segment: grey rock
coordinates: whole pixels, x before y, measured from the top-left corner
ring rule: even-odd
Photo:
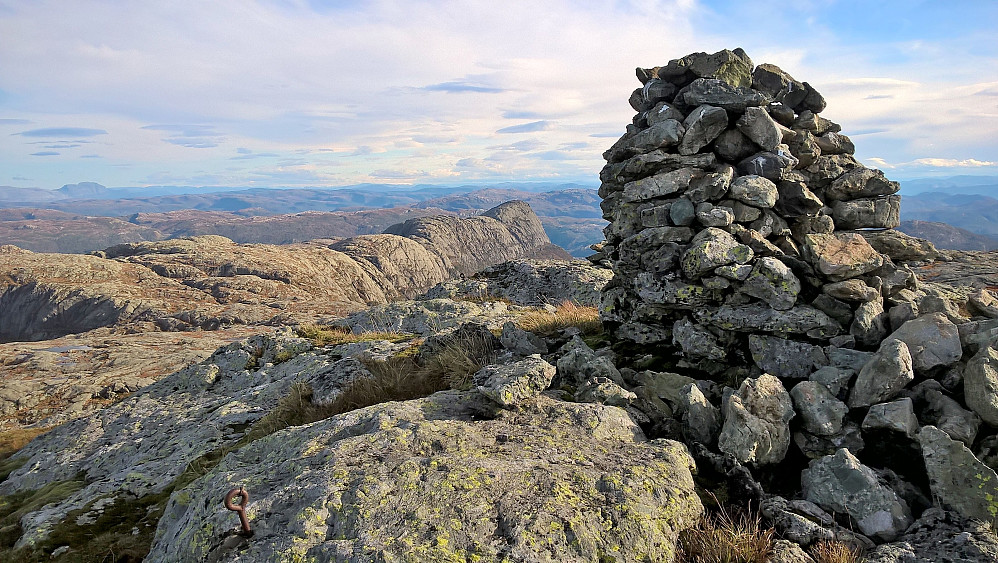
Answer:
[[[851,306],[847,303],[824,294],[820,294],[812,302],[813,306],[830,316],[843,326],[847,326],[852,322],[853,316],[853,312]]]
[[[767,101],[764,95],[749,88],[735,87],[721,80],[715,79],[697,79],[677,94],[677,100],[681,97],[686,106],[693,107],[707,105],[723,109],[735,113],[745,112],[748,107],[764,105]]]
[[[648,125],[652,127],[661,122],[668,120],[674,120],[680,123],[687,117],[673,105],[666,102],[660,102],[651,109],[646,112],[646,118]]]
[[[709,402],[704,394],[696,384],[691,383],[682,388],[678,398],[676,409],[681,419],[684,438],[689,441],[699,442],[712,447],[716,442],[721,426],[721,411]]]
[[[729,225],[734,222],[734,214],[730,209],[723,207],[715,207],[708,203],[704,202],[697,206],[696,216],[701,225],[709,227],[724,227]]]
[[[795,111],[810,111],[818,114],[826,108],[826,102],[823,96],[814,89],[807,81],[803,83],[806,93],[804,100],[798,105],[794,107]]]
[[[795,407],[802,420],[804,429],[808,432],[818,435],[832,435],[841,431],[844,418],[849,409],[846,404],[839,400],[823,385],[814,381],[803,381],[792,388],[790,392]]]
[[[788,310],[793,307],[801,288],[800,282],[790,269],[778,259],[769,257],[763,257],[757,259],[751,273],[744,282],[741,288],[742,293],[761,299],[777,310]]]
[[[785,457],[790,443],[789,421],[795,416],[790,396],[776,377],[764,373],[758,378],[745,380],[736,392],[728,397],[724,406],[725,419],[717,445],[721,451],[732,455],[741,462],[762,465],[778,463]]]
[[[858,343],[864,346],[874,346],[883,340],[888,333],[887,322],[887,316],[883,307],[883,301],[879,296],[874,300],[860,303],[855,312],[853,322],[850,327],[850,332],[856,339]]]
[[[676,146],[684,136],[685,128],[683,124],[674,119],[665,119],[639,132],[631,138],[627,149],[631,154],[646,153],[659,148],[667,149]]]
[[[745,228],[736,224],[729,228],[738,238],[744,244],[750,248],[756,255],[766,257],[781,256],[785,253],[775,245],[767,240],[764,234],[752,228]],[[755,224],[763,221],[757,221]]]
[[[226,457],[216,468],[170,498],[147,561],[154,563],[209,560],[277,562],[299,559],[322,561],[441,561],[456,553],[476,553],[484,560],[595,559],[612,550],[624,560],[665,560],[673,555],[676,533],[694,524],[702,512],[691,475],[692,460],[682,444],[665,440],[647,441],[622,408],[570,403],[539,397],[536,404],[516,412],[499,411],[483,421],[481,412],[490,412],[488,403],[476,393],[451,391],[412,401],[384,403],[300,427],[293,427],[255,442]],[[245,512],[255,536],[235,551],[219,546],[236,519],[220,505],[219,492],[245,482],[254,498]],[[631,539],[622,546],[589,523],[573,524],[575,544],[549,526],[566,512],[604,511],[622,526],[618,531]],[[625,511],[660,514],[669,507],[659,526],[631,523]],[[571,500],[555,500],[549,491],[571,491]],[[607,497],[604,490],[615,485],[622,489]],[[587,460],[588,466],[572,462],[578,455]],[[626,472],[639,471],[645,476],[638,480]],[[516,483],[532,483],[529,492]]]
[[[637,202],[657,198],[664,197],[684,191],[688,188],[692,179],[699,177],[703,174],[702,170],[687,167],[658,174],[626,183],[623,190],[623,202]]]
[[[751,260],[753,254],[750,248],[737,242],[729,233],[716,228],[708,227],[696,234],[681,259],[681,265],[686,278],[695,279],[717,267],[735,263],[743,264]]]
[[[676,84],[686,84],[698,77],[717,79],[735,87],[749,87],[752,83],[751,75],[754,66],[751,60],[743,50],[739,48],[732,51],[725,49],[712,54],[701,52],[691,54],[679,59],[671,60],[667,65],[656,70],[655,76]]]
[[[624,381],[610,357],[598,355],[578,336],[574,336],[562,349],[563,355],[557,360],[557,375],[565,382],[576,385],[580,385],[594,378],[603,377],[623,386]]]
[[[774,181],[782,179],[784,175],[798,165],[799,161],[791,152],[787,145],[779,145],[775,151],[766,151],[757,153],[744,159],[738,163],[738,171],[745,175],[758,175]]]
[[[798,305],[787,311],[777,311],[766,305],[756,304],[746,305],[723,305],[716,310],[700,309],[694,310],[694,317],[702,324],[709,324],[725,330],[732,330],[740,332],[766,332],[785,335],[796,334],[819,334],[831,337],[841,331],[841,327],[835,321],[819,310],[805,305]]]
[[[772,552],[768,561],[771,563],[815,563],[815,560],[796,543],[783,539],[776,539],[773,541]]]
[[[840,449],[833,455],[812,461],[801,475],[801,482],[805,498],[827,510],[840,514],[847,514],[864,535],[890,541],[900,535],[913,521],[909,507],[892,490],[881,483],[872,469],[864,465],[846,449]]]
[[[798,159],[798,165],[794,168],[803,169],[807,169],[819,161],[819,157],[821,157],[821,150],[814,135],[809,131],[798,129],[794,129],[795,136],[789,139],[784,135],[785,142],[793,156]]]
[[[750,264],[732,264],[715,268],[714,273],[718,275],[734,281],[744,281],[749,276],[753,268]]]
[[[894,397],[915,378],[912,366],[912,359],[907,346],[903,341],[896,339],[890,339],[882,344],[879,350],[867,364],[863,366],[850,393],[848,403],[851,408],[868,406],[885,401]]]
[[[676,202],[666,201],[664,204],[651,207],[645,207],[642,203],[640,211],[640,225],[645,228],[654,227],[668,226],[671,224],[682,225],[671,220],[671,209]],[[616,221],[621,222],[625,220],[625,218],[621,208],[617,208],[612,218]],[[630,228],[625,231],[618,232],[622,236],[632,236],[634,234]]]
[[[936,508],[931,508],[923,513],[898,541],[881,545],[864,553],[864,561],[868,563],[914,563],[929,562],[974,563],[998,560],[998,542],[990,524],[982,522],[964,519],[957,514]]]
[[[683,124],[686,130],[678,149],[680,155],[690,155],[695,154],[718,137],[727,126],[728,122],[727,112],[711,105],[701,105],[689,113]]]
[[[800,216],[795,219],[791,227],[791,232],[793,239],[799,243],[803,243],[805,236],[809,234],[832,234],[834,231],[834,221],[830,216],[824,215],[816,216]]]
[[[685,356],[696,359],[703,359],[719,361],[725,359],[728,353],[723,347],[719,345],[717,337],[703,327],[695,324],[686,319],[680,319],[673,324],[673,342],[681,348]]]
[[[504,348],[520,355],[527,356],[534,354],[543,354],[548,352],[545,340],[530,332],[517,327],[515,323],[508,322],[503,325],[500,340]]]
[[[792,127],[794,129],[801,129],[806,130],[818,136],[823,135],[828,132],[837,132],[841,131],[841,127],[827,119],[821,117],[808,109],[800,112]]]
[[[998,352],[989,346],[985,346],[968,362],[964,372],[964,398],[966,405],[981,417],[984,421],[993,426],[998,426]]]
[[[995,498],[998,498],[998,474],[991,468],[980,462],[964,444],[951,438],[943,431],[933,426],[924,426],[918,435],[933,497],[945,508],[952,509],[964,517],[987,521],[993,520],[996,515]]]
[[[869,409],[862,423],[863,432],[878,431],[890,433],[910,438],[915,438],[919,429],[919,424],[914,412],[912,399],[906,397],[891,402],[874,404]]]
[[[890,308],[888,313],[891,329],[895,331],[901,327],[905,323],[917,317],[918,313],[917,305],[909,302],[904,302]]]
[[[797,430],[793,435],[793,441],[801,452],[809,459],[818,459],[833,454],[841,449],[845,449],[858,456],[865,449],[866,444],[859,425],[847,419],[845,420],[840,431],[834,434],[827,435],[815,434],[802,429]]]
[[[717,167],[717,171],[706,174],[703,177],[692,180],[690,186],[685,195],[694,203],[697,204],[708,201],[716,201],[723,197],[727,192],[730,184],[734,177],[735,171],[732,166],[725,164]]]
[[[779,196],[779,193],[775,184],[768,179],[760,176],[752,175],[737,177],[731,184],[729,189],[728,196],[743,203],[760,208],[770,208],[774,206]]]
[[[679,226],[687,226],[692,225],[696,217],[694,204],[687,198],[683,197],[678,199],[672,203],[669,209],[669,216],[673,224]]]
[[[834,519],[815,504],[802,500],[791,502],[784,498],[773,494],[763,499],[760,504],[759,511],[765,522],[773,527],[784,537],[800,545],[809,545],[822,540],[829,541],[835,539],[836,535],[833,529],[835,525]],[[811,506],[801,507],[801,503],[806,503]]]
[[[825,284],[821,288],[824,293],[832,297],[846,301],[857,302],[869,302],[880,298],[880,292],[866,284],[862,279],[850,279],[844,281]]]
[[[876,269],[883,265],[883,257],[872,248],[861,235],[854,233],[843,233],[837,232],[833,234],[811,234],[804,237],[804,252],[807,259],[817,270],[831,281],[839,281],[858,276]]]
[[[980,417],[972,411],[963,408],[959,402],[945,394],[941,384],[933,380],[926,380],[912,390],[917,394],[919,407],[919,418],[926,424],[934,426],[947,433],[952,439],[960,441],[969,447],[973,445],[981,423]]]
[[[597,403],[625,408],[638,399],[637,395],[608,379],[603,377],[598,377],[589,380],[579,387],[575,394],[575,401],[582,403]]]
[[[486,366],[472,377],[479,392],[483,395],[505,407],[515,406],[538,395],[548,387],[556,373],[556,367],[538,357],[529,357],[511,364]]]
[[[714,143],[715,152],[725,161],[733,163],[737,163],[749,156],[759,151],[759,147],[737,129],[727,129],[718,136]]]
[[[906,344],[911,354],[914,370],[919,373],[928,374],[937,368],[949,366],[960,360],[962,356],[962,348],[957,327],[943,313],[931,313],[907,322],[891,334],[888,338],[903,340]]]
[[[972,314],[994,319],[998,317],[998,301],[990,291],[982,288],[972,293],[968,296],[967,308]]]
[[[843,174],[834,180],[825,190],[826,197],[833,200],[850,200],[895,194],[900,188],[899,183],[888,180],[880,170],[858,167]]]
[[[758,219],[762,216],[762,210],[743,203],[738,201],[728,199],[720,202],[718,205],[731,209],[734,215],[735,221],[742,223],[750,223]]]
[[[743,115],[736,122],[737,128],[748,138],[766,151],[774,151],[783,141],[781,132],[776,123],[765,109],[761,107],[747,107]]]
[[[684,388],[691,384],[696,384],[695,380],[689,377],[669,372],[658,372],[648,370],[635,374],[635,384],[646,389],[649,394],[677,407],[683,403]]]
[[[916,238],[894,229],[878,231],[861,231],[861,233],[877,251],[888,256],[897,263],[909,261],[923,261],[934,260],[939,256],[939,252],[932,243],[924,239]]]
[[[800,379],[806,378],[819,367],[828,362],[821,347],[807,343],[761,334],[749,334],[749,347],[753,361],[761,370],[781,378]]]
[[[809,380],[814,381],[823,385],[836,397],[844,396],[843,391],[849,389],[849,382],[855,373],[853,370],[832,366],[823,366],[809,375]]]
[[[821,150],[822,154],[832,155],[841,154],[855,154],[855,146],[851,140],[846,136],[839,133],[829,132],[816,138],[816,142]]]
[[[757,66],[752,72],[752,87],[767,95],[776,102],[781,102],[786,108],[793,108],[802,103],[807,94],[806,90],[803,84],[775,65],[764,63]]]
[[[860,199],[848,201],[836,201],[833,206],[833,217],[837,226],[842,229],[880,228],[891,229],[900,226],[900,196],[895,195],[880,198]]]
[[[781,181],[777,184],[778,194],[778,199],[776,203],[776,210],[785,217],[814,216],[822,209],[823,203],[803,182],[795,181]]]
[[[832,366],[850,370],[854,372],[859,372],[874,356],[873,352],[864,351],[842,348],[828,348],[828,356]]]

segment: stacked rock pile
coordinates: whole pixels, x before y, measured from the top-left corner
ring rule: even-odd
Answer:
[[[691,54],[661,67],[636,69],[642,85],[629,98],[637,114],[625,133],[604,155],[607,163],[600,174],[604,216],[610,222],[601,256],[611,262],[615,276],[602,292],[601,314],[619,355],[635,361],[632,366],[658,367],[682,373],[620,371],[637,398],[632,404],[651,418],[663,401],[698,460],[728,476],[745,475],[768,520],[790,539],[806,544],[854,529],[865,542],[895,540],[928,507],[982,520],[998,518],[998,455],[998,354],[992,346],[998,327],[998,306],[985,290],[959,305],[920,283],[902,260],[926,258],[925,248],[892,229],[899,224],[899,185],[856,161],[852,142],[836,124],[820,115],[827,103],[814,88],[770,64],[754,65],[743,50]],[[780,484],[780,491],[797,501],[762,493],[757,481]]]

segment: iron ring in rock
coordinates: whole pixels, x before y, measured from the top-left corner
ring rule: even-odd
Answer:
[[[225,497],[224,502],[224,507],[238,513],[240,520],[242,531],[246,533],[250,533],[250,527],[245,514],[245,508],[248,504],[250,499],[248,492],[242,487],[230,489]],[[241,501],[238,505],[234,501],[236,496],[241,497]]]

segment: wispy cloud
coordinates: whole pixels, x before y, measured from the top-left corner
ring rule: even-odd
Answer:
[[[985,161],[974,159],[963,159],[963,160],[944,158],[921,158],[910,161],[892,163],[882,158],[876,157],[864,159],[880,168],[891,169],[918,167],[945,168],[966,168],[971,169],[989,167],[998,167],[998,162],[992,161]]]
[[[460,81],[450,81],[423,87],[423,90],[430,91],[435,91],[451,93],[464,93],[468,92],[479,93],[500,93],[508,91],[502,88],[491,86],[487,86]]]
[[[154,124],[141,127],[143,130],[160,131],[172,133],[169,137],[161,139],[165,142],[175,145],[190,148],[204,149],[218,147],[225,137],[218,133],[212,125],[194,124]]]
[[[503,128],[496,131],[496,133],[504,134],[534,132],[543,131],[551,129],[551,123],[545,120],[532,122]]]
[[[33,123],[31,120],[22,119],[6,118],[0,118],[0,125],[25,125]]]
[[[43,151],[39,152],[31,153],[30,156],[56,156],[60,155],[60,153],[55,151]]]
[[[35,129],[14,134],[26,137],[57,137],[61,138],[80,137],[90,137],[109,134],[106,130],[100,129],[73,127],[54,127],[48,128]]]

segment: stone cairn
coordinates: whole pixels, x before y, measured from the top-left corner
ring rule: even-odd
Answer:
[[[636,69],[641,84],[628,99],[637,114],[623,136],[603,155],[607,163],[600,173],[606,240],[598,258],[610,262],[615,276],[602,292],[601,314],[618,356],[632,359],[631,365],[682,372],[678,374],[646,372],[627,378],[639,400],[632,405],[647,414],[667,402],[700,463],[711,452],[734,463],[760,480],[782,481],[782,494],[799,494],[814,511],[851,518],[843,524],[879,542],[895,539],[931,504],[974,518],[995,519],[998,505],[998,474],[972,454],[970,447],[998,448],[998,438],[977,435],[983,418],[989,435],[998,427],[998,377],[988,358],[998,358],[980,331],[997,329],[922,291],[914,274],[900,260],[918,257],[910,238],[893,230],[899,223],[899,185],[854,159],[854,145],[837,124],[821,116],[827,104],[819,92],[770,63],[755,66],[743,50],[691,54],[660,67]],[[764,513],[772,523],[796,522],[783,498],[765,494]],[[970,302],[985,318],[998,316],[990,295],[983,292]],[[829,536],[811,531],[799,544]]]

